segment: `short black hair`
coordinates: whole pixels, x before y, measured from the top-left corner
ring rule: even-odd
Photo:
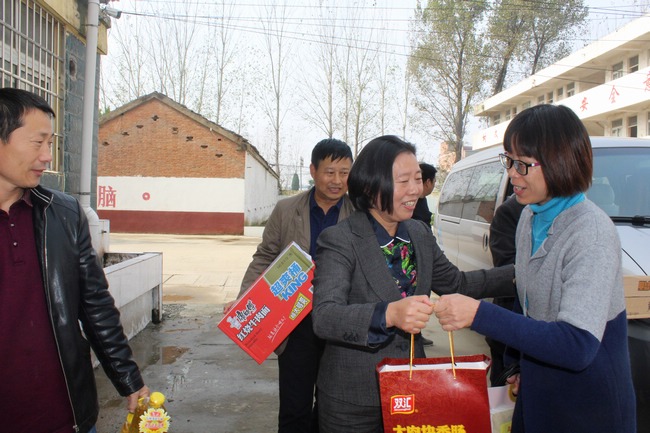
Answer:
[[[361,151],[351,169],[348,180],[348,194],[355,208],[367,212],[374,207],[378,197],[381,211],[393,212],[393,194],[394,190],[393,167],[394,162],[398,155],[406,152],[416,154],[415,146],[393,135],[387,135],[378,137],[370,141]]]
[[[13,131],[23,126],[23,120],[25,115],[32,110],[39,110],[54,117],[55,113],[45,99],[31,92],[25,90],[13,88],[0,88],[0,141],[7,143]]]
[[[426,163],[421,163],[419,164],[422,176],[422,181],[425,182],[429,180],[434,179],[437,172],[437,170],[433,165]]]
[[[588,190],[591,184],[593,172],[593,155],[589,135],[584,125],[573,110],[565,106],[559,106],[548,104],[541,104],[524,110],[515,116],[506,129],[504,136],[504,149],[508,152],[513,152],[518,155],[533,158],[540,163],[548,192],[551,197],[568,197]]]
[[[349,158],[351,161],[353,160],[352,153],[350,146],[346,143],[344,141],[332,138],[327,138],[318,142],[312,151],[311,158],[311,163],[317,169],[320,162],[329,157],[333,161]]]

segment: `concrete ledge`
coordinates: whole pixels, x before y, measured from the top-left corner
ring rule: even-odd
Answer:
[[[150,321],[159,322],[162,315],[162,253],[158,252],[149,253],[108,253],[104,256],[110,264],[111,258],[126,259],[103,268],[109,283],[109,289],[121,314],[121,319],[126,335],[130,339],[147,326]]]

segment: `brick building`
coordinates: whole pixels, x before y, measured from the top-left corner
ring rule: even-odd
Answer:
[[[265,222],[278,199],[278,177],[254,146],[241,136],[221,127],[162,94],[155,92],[131,102],[105,115],[100,118],[98,148],[97,211],[100,218],[110,220],[111,232],[202,234],[243,234],[245,225],[256,225]]]

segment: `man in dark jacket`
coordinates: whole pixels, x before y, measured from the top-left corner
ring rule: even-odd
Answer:
[[[423,191],[417,202],[412,218],[423,221],[430,226],[432,222],[432,213],[429,209],[427,201],[427,197],[431,194],[435,186],[437,169],[432,165],[425,163],[420,163],[419,165],[421,170],[423,189]]]
[[[135,410],[138,398],[148,395],[149,391],[144,384],[125,335],[100,262],[91,244],[91,238],[85,213],[77,201],[68,195],[39,187],[40,178],[52,160],[51,145],[53,138],[52,120],[54,112],[44,99],[27,91],[3,87],[0,91],[0,354],[0,406],[6,415],[2,420],[2,431],[14,432],[81,433],[94,432],[99,410],[96,387],[90,353],[91,346],[106,373],[120,394],[126,397],[129,411]]]

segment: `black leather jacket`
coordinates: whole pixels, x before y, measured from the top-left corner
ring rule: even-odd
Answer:
[[[73,412],[76,432],[85,433],[96,424],[99,410],[96,387],[90,352],[91,346],[107,375],[122,396],[126,396],[140,389],[144,384],[120,322],[119,312],[109,291],[103,268],[92,246],[88,223],[84,212],[77,200],[65,194],[40,187],[31,190],[35,239],[51,322]]]

